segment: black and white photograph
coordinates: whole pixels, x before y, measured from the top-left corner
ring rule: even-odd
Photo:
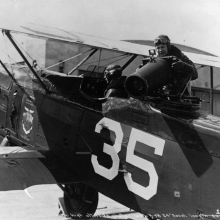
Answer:
[[[113,219],[124,220],[213,220],[220,219],[220,33],[220,1],[216,0],[54,0],[0,0],[0,171],[0,220],[65,220],[76,219],[109,220]]]

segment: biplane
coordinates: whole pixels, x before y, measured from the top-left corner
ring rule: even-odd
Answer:
[[[166,74],[170,75],[169,61],[149,56],[148,51],[151,47],[120,41],[116,41],[39,25],[27,24],[11,29],[2,28],[3,35],[7,37],[23,59],[25,64],[8,64],[1,62],[0,75],[0,133],[1,137],[0,158],[0,191],[17,190],[22,190],[34,185],[43,184],[56,184],[62,189],[64,194],[62,204],[71,218],[91,218],[97,209],[99,192],[112,199],[126,206],[151,218],[170,218],[183,217],[187,219],[196,218],[211,218],[220,207],[220,178],[218,174],[220,167],[220,118],[200,111],[201,101],[198,97],[184,96],[186,80],[181,78],[179,90],[172,94],[166,94],[159,92],[166,82],[164,78],[158,82],[157,68],[158,64]],[[14,39],[15,34],[23,34],[28,36],[54,40],[58,42],[68,42],[76,45],[90,47],[90,52],[69,73],[64,73],[38,68],[30,63]],[[104,76],[106,65],[90,65],[78,75],[74,75],[75,71],[80,69],[95,54],[104,49],[127,55],[127,60],[121,67],[123,72],[138,56],[144,56],[149,58],[149,62],[135,72],[127,76],[124,85],[127,97],[112,96],[105,97],[106,82]],[[185,53],[195,63],[209,66],[220,67],[220,60],[215,57]],[[152,64],[154,77],[148,78],[148,66]],[[144,78],[140,75],[144,72]]]

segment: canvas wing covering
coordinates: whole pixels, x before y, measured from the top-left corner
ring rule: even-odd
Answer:
[[[141,45],[124,41],[114,40],[94,36],[71,31],[68,31],[52,27],[42,26],[44,25],[38,25],[30,23],[24,23],[26,24],[17,25],[10,28],[0,28],[4,30],[9,30],[13,33],[27,34],[29,36],[46,38],[73,43],[90,46],[94,48],[100,48],[133,54],[147,56],[149,55],[149,50],[154,48],[146,45]],[[198,54],[195,54],[183,51],[194,63],[203,65],[216,67],[220,67],[220,58],[216,57]]]
[[[48,169],[39,159],[43,160],[45,157],[36,151],[27,151],[19,147],[0,147],[0,191],[17,190],[22,190],[31,186],[41,184],[55,184],[56,181],[51,173]]]

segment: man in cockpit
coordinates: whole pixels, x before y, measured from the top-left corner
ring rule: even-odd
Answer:
[[[105,93],[105,97],[114,97],[127,98],[128,96],[128,95],[125,90],[124,85],[125,79],[126,81],[126,76],[122,76],[122,70],[120,66],[118,65],[112,64],[107,67],[104,73],[104,77],[107,83],[107,87],[104,93]]]
[[[198,78],[198,74],[194,64],[187,56],[182,53],[180,49],[171,44],[169,37],[166,35],[159,35],[154,41],[155,48],[157,53],[157,57],[160,57],[173,56],[177,58],[177,61],[172,63],[171,67],[172,67],[177,74],[180,73],[186,74],[187,76],[191,76],[191,80],[194,80]],[[188,83],[187,90],[188,88],[188,93],[187,91],[183,94],[187,95],[190,95],[191,91],[190,90],[190,83]]]

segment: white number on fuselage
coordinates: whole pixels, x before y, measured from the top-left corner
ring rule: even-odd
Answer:
[[[145,171],[149,174],[149,186],[145,187],[133,181],[130,173],[125,174],[124,177],[128,190],[145,199],[148,200],[154,196],[157,192],[158,182],[158,176],[155,168],[153,163],[143,159],[135,155],[134,154],[135,147],[137,141],[147,145],[155,149],[154,153],[157,155],[162,156],[165,143],[165,140],[162,139],[145,132],[132,128],[128,144],[127,146],[126,161],[127,162]],[[98,163],[97,156],[92,154],[92,158],[91,158],[94,169],[96,173],[110,180],[114,179],[118,174],[120,160],[118,154],[120,151],[123,138],[123,132],[120,123],[116,121],[106,118],[102,118],[97,124],[95,130],[97,133],[101,133],[102,128],[106,128],[114,132],[116,136],[115,142],[113,146],[104,143],[103,151],[111,156],[113,162],[112,167],[108,169]]]
[[[127,148],[126,161],[131,164],[149,173],[149,185],[146,187],[141,186],[141,185],[136,183],[132,180],[131,175],[130,173],[124,176],[128,189],[134,193],[147,200],[154,196],[157,192],[158,180],[158,176],[155,168],[152,162],[150,162],[135,155],[134,154],[135,147],[137,141],[147,145],[151,147],[156,148],[155,149],[154,153],[158,155],[162,156],[165,142],[164,140],[150,134],[134,128],[132,128],[129,141]]]
[[[104,118],[98,122],[95,129],[95,132],[100,133],[103,128],[104,127],[110,130],[115,132],[116,137],[114,145],[112,146],[105,143],[104,142],[104,146],[103,151],[107,154],[111,156],[113,163],[111,168],[109,169],[106,168],[98,163],[97,156],[92,154],[92,162],[95,172],[100,175],[106,178],[107,179],[111,180],[117,176],[118,174],[120,160],[117,153],[120,152],[121,148],[121,145],[123,137],[123,132],[120,123],[117,122],[107,118]]]

